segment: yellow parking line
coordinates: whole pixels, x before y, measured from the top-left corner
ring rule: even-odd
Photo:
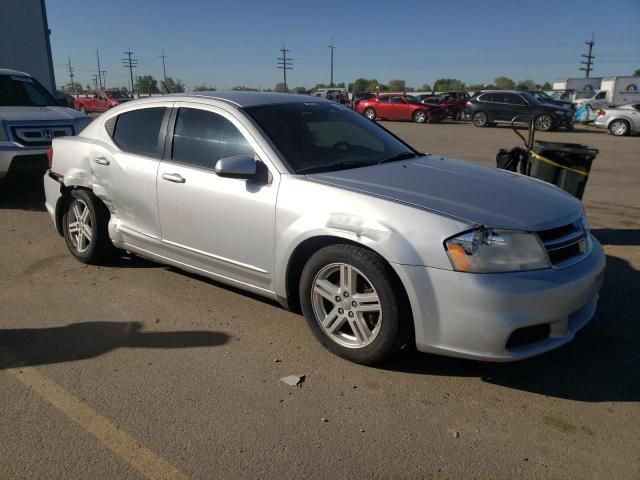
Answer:
[[[29,387],[88,432],[92,434],[107,447],[126,461],[133,467],[149,479],[188,479],[188,477],[161,457],[148,449],[93,410],[86,404],[43,375],[35,367],[24,367],[4,370]]]

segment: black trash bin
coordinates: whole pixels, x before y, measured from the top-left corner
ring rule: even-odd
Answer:
[[[529,156],[526,174],[530,176],[556,185],[579,199],[583,196],[592,163],[599,152],[597,149],[581,144],[577,144],[554,142],[534,141],[532,147],[529,151]]]

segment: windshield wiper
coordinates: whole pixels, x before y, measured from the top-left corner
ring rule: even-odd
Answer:
[[[403,152],[393,156],[384,159],[377,162],[378,166],[380,164],[404,160],[421,156],[423,156],[423,154],[413,153],[415,152],[410,152],[406,151],[408,152]]]
[[[296,170],[296,174],[307,173],[314,173],[321,172],[328,169],[347,167],[347,168],[351,167],[368,166],[373,165],[369,162],[365,161],[359,161],[356,160],[352,161],[341,161],[328,164],[319,165],[315,165]]]

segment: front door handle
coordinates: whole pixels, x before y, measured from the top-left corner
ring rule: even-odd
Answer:
[[[103,157],[97,157],[95,160],[96,163],[100,165],[108,166],[110,163],[110,162],[107,158]]]
[[[176,173],[164,173],[161,175],[164,180],[170,181],[176,183],[185,183],[185,178],[180,175]]]

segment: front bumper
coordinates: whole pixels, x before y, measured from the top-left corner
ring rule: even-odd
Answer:
[[[12,142],[3,142],[0,145],[0,178],[4,177],[10,170],[26,170],[33,171],[46,169],[48,165],[47,154],[48,147],[31,148],[18,146]]]
[[[451,356],[490,361],[513,361],[537,355],[558,347],[572,340],[576,332],[589,322],[596,310],[598,293],[604,277],[605,255],[599,243],[592,237],[593,245],[591,254],[579,263],[563,269],[549,269],[525,272],[490,274],[472,274],[426,267],[394,264],[394,268],[406,287],[413,312],[417,350]],[[507,346],[515,330],[548,324],[548,336],[516,346]]]

